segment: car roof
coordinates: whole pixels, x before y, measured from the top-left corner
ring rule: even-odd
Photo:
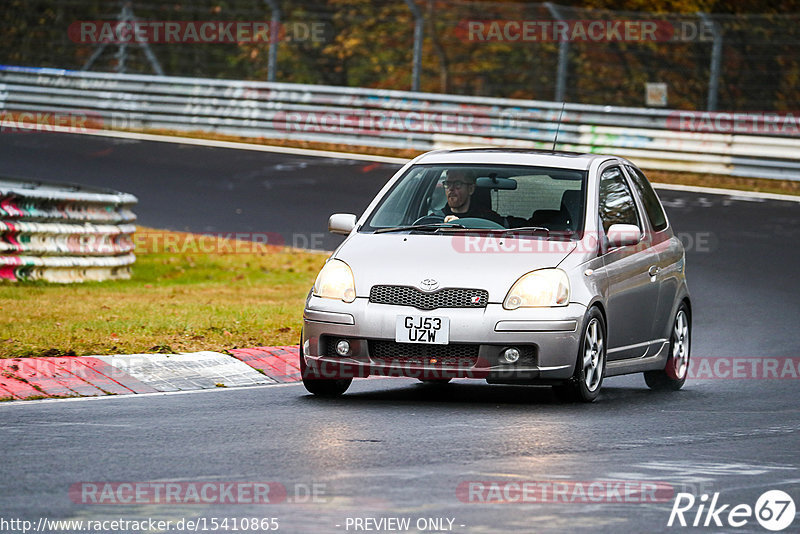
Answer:
[[[588,170],[593,162],[600,160],[616,159],[615,156],[577,152],[505,148],[459,148],[461,149],[437,150],[421,155],[414,162],[418,164],[500,164],[540,166],[580,170]]]

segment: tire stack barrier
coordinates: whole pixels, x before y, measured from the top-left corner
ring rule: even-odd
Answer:
[[[63,283],[131,278],[131,265],[135,262],[133,237],[136,217],[131,208],[138,200],[133,195],[106,190],[59,184],[0,177],[0,279],[15,281],[40,280]]]

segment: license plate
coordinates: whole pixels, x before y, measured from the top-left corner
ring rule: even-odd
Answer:
[[[402,315],[396,317],[396,334],[395,341],[407,343],[438,344],[449,344],[449,318],[445,317],[416,316],[412,315]]]

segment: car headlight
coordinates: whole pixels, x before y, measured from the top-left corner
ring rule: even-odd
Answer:
[[[314,295],[320,297],[341,300],[348,303],[354,302],[356,295],[353,273],[351,269],[344,261],[334,259],[327,262],[318,275],[315,281],[313,292]]]
[[[542,269],[527,273],[517,280],[508,293],[503,303],[503,307],[508,310],[512,310],[522,307],[544,307],[565,306],[569,303],[570,289],[568,277],[562,269]]]

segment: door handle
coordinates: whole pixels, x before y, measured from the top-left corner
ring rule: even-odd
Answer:
[[[660,268],[656,265],[654,265],[649,268],[648,273],[651,277],[655,277],[660,271]]]

